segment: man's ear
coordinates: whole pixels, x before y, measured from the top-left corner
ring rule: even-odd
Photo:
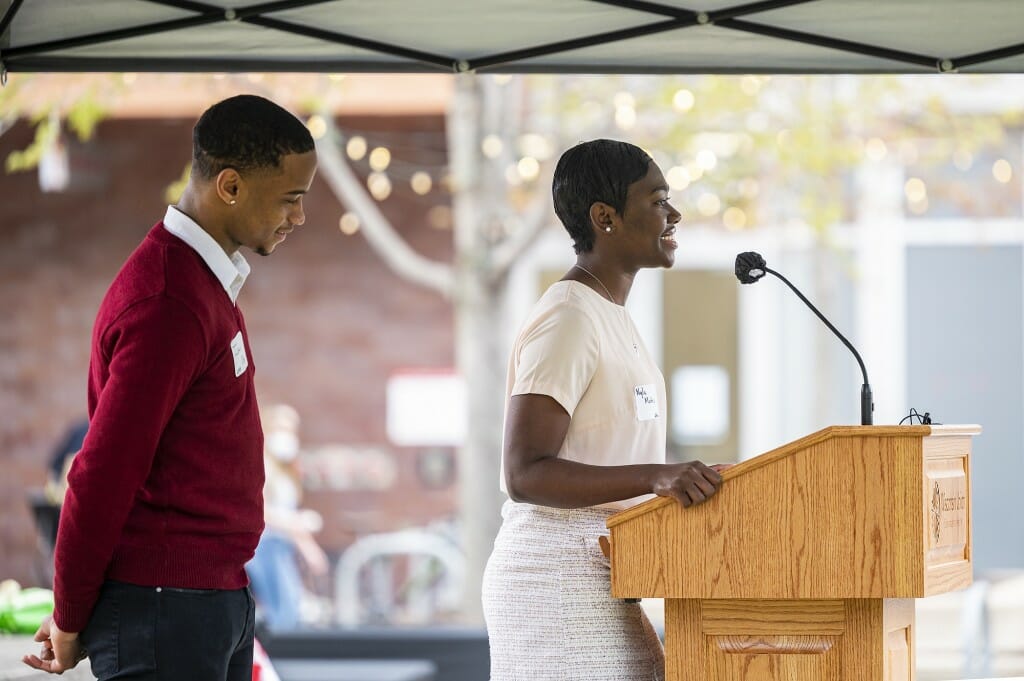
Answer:
[[[613,207],[603,202],[596,202],[591,205],[589,213],[592,224],[596,231],[611,232],[615,226],[615,220],[617,213]]]
[[[225,168],[216,177],[214,181],[216,191],[220,199],[227,205],[235,205],[242,189],[243,180],[235,168]]]

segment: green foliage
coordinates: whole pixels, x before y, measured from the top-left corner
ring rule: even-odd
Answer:
[[[56,141],[59,130],[59,122],[50,116],[46,116],[36,122],[34,141],[23,150],[11,152],[6,159],[5,168],[8,173],[34,169],[39,163],[45,150]]]
[[[668,177],[676,206],[684,212],[684,221],[737,229],[756,224],[782,224],[797,220],[823,235],[831,226],[854,217],[853,173],[868,160],[899,154],[902,164],[948,164],[956,153],[971,155],[1005,146],[1007,129],[1024,124],[1023,112],[959,112],[951,109],[952,93],[991,85],[979,80],[944,81],[941,89],[932,81],[896,76],[732,76],[704,75],[672,77],[620,76],[569,79],[561,85],[563,148],[585,138],[612,137],[627,139],[649,150]]]
[[[81,141],[88,141],[94,133],[96,126],[107,116],[107,111],[97,99],[94,93],[88,93],[87,95],[73,104],[66,116],[68,126]]]
[[[17,582],[8,579],[0,582],[0,634],[33,634],[39,627],[45,618],[52,613],[54,605],[53,592],[47,589],[33,588],[22,589]]]
[[[327,100],[324,93],[309,93],[300,99],[298,106],[300,112],[323,112],[328,110]]]
[[[180,177],[165,188],[164,197],[165,202],[172,205],[177,203],[180,199],[188,182],[191,170],[191,163],[187,163]]]
[[[62,129],[62,119],[66,121],[67,126],[81,142],[88,141],[94,133],[97,125],[107,116],[107,110],[94,92],[89,92],[74,100],[64,111],[58,102],[45,105],[29,117],[35,127],[34,141],[24,149],[11,152],[5,161],[5,169],[8,173],[31,170],[37,167],[45,152],[54,144],[58,144]],[[15,95],[4,93],[10,99]],[[5,101],[0,98],[0,105]]]
[[[757,225],[801,222],[823,235],[834,224],[852,219],[857,202],[852,173],[866,161],[896,154],[906,168],[975,158],[983,151],[1005,147],[1008,130],[1024,126],[1024,110],[961,113],[950,103],[971,99],[973,88],[993,88],[983,77],[934,80],[896,76],[737,76],[695,75],[687,76],[523,76],[499,130],[485,132],[506,135],[506,153],[493,160],[499,177],[510,177],[509,205],[526,206],[541,188],[543,172],[515,182],[515,162],[522,154],[513,138],[518,132],[543,134],[555,151],[585,138],[616,137],[633,141],[651,152],[673,184],[673,200],[684,213],[684,221],[735,230]],[[7,173],[33,169],[50,146],[59,142],[63,126],[82,141],[90,139],[112,103],[129,82],[123,78],[58,94],[53,101],[18,112],[16,93],[27,81],[19,77],[0,91],[0,132],[19,114],[35,124],[33,143],[6,158]],[[297,96],[300,110],[323,111],[344,88],[338,77],[327,75],[319,86]],[[293,85],[258,74],[248,80],[260,84],[269,98]],[[166,189],[167,199],[176,201],[187,182],[187,170]],[[506,87],[512,80],[506,76],[480,76],[498,79]],[[538,156],[540,163],[551,163],[550,153]]]

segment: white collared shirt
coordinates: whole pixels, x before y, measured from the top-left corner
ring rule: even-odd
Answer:
[[[173,206],[168,206],[163,222],[167,231],[179,238],[196,251],[214,274],[228,295],[232,303],[236,303],[238,295],[251,270],[250,266],[242,255],[236,251],[229,257],[216,241],[192,219]]]

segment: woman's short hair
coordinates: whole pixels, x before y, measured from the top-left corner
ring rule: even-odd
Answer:
[[[203,113],[193,129],[193,161],[192,172],[204,179],[211,179],[227,168],[232,168],[242,174],[248,171],[279,168],[282,156],[314,150],[314,141],[306,126],[293,115],[275,103],[256,95],[238,95],[224,100],[212,106]]]
[[[652,161],[651,157],[637,146],[624,142],[606,139],[599,139],[580,143],[566,151],[559,160],[554,173],[552,192],[555,211],[571,237],[576,254],[590,251],[594,243],[594,233],[590,217],[590,208],[596,202],[606,203],[620,213],[624,211],[628,186],[645,176]]]

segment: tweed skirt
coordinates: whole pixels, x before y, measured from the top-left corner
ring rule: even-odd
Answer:
[[[664,680],[664,652],[657,634],[638,603],[631,603],[610,597],[610,564],[599,549],[598,536],[608,533],[604,522],[613,511],[599,508],[557,509],[507,501],[502,508],[503,523],[484,573],[482,598],[490,645],[491,681],[660,681]]]

